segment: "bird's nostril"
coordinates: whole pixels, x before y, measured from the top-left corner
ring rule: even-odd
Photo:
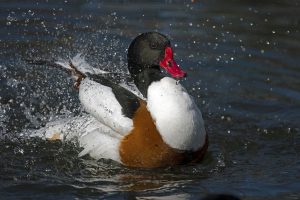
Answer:
[[[171,61],[167,61],[167,64],[169,67],[172,66],[172,62]]]

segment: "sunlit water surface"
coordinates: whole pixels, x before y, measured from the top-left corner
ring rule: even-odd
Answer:
[[[22,198],[63,199],[76,198],[133,199],[138,198],[151,199],[197,199],[211,193],[230,193],[246,199],[300,199],[300,133],[299,129],[300,113],[300,36],[299,31],[300,15],[299,1],[249,1],[223,1],[219,0],[205,1],[141,1],[137,2],[123,1],[118,2],[85,0],[69,1],[31,1],[1,0],[0,5],[0,186],[0,198],[15,199]],[[202,111],[210,141],[209,151],[202,164],[151,170],[129,169],[107,160],[96,161],[88,157],[78,158],[79,148],[72,143],[50,142],[39,139],[24,139],[21,134],[26,130],[38,129],[51,120],[78,115],[81,111],[77,93],[68,74],[50,66],[42,65],[30,65],[25,62],[27,58],[54,60],[67,59],[81,53],[91,65],[108,71],[126,73],[126,50],[132,39],[138,34],[147,31],[159,31],[169,36],[176,52],[176,60],[189,75],[182,83],[193,96]]]

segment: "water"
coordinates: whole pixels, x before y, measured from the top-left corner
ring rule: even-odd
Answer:
[[[2,0],[0,4],[0,142],[0,198],[11,199],[27,198],[60,199],[89,198],[120,199],[197,199],[211,193],[227,193],[234,194],[244,199],[300,199],[300,163],[299,159],[300,145],[300,70],[299,66],[300,38],[300,1],[223,1],[219,0],[207,1],[113,1],[78,0],[74,1],[30,1]],[[161,32],[169,36],[176,52],[176,60],[189,74],[188,80],[181,82],[195,98],[202,111],[210,141],[209,151],[202,164],[151,170],[129,169],[107,160],[96,161],[88,157],[78,158],[79,148],[72,143],[48,142],[37,139],[23,139],[22,134],[25,130],[38,129],[50,120],[77,115],[81,112],[76,91],[72,88],[73,82],[66,73],[50,66],[36,66],[27,64],[24,59],[37,58],[52,60],[66,59],[82,52],[91,65],[113,72],[126,72],[126,50],[132,39],[139,33],[153,30]]]

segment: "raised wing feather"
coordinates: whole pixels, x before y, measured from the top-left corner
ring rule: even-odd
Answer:
[[[137,108],[139,106],[138,102],[138,98],[134,98],[129,94],[130,92],[123,88],[123,90],[115,86],[105,86],[110,82],[101,80],[103,81],[100,83],[94,81],[89,78],[85,78],[81,83],[79,90],[79,98],[85,110],[93,116],[99,121],[112,129],[117,132],[123,135],[128,133],[132,129],[133,123],[131,118],[134,112]],[[129,112],[128,110],[130,106],[132,108]]]

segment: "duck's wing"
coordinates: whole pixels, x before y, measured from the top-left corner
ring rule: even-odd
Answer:
[[[44,60],[27,60],[27,63],[39,65],[48,65],[61,68],[71,73],[72,76],[75,80],[75,86],[79,91],[79,98],[85,110],[100,122],[117,132],[123,135],[129,132],[132,128],[133,124],[132,119],[135,112],[138,108],[140,104],[140,98],[125,88],[113,83],[106,78],[103,78],[111,75],[116,76],[124,76],[124,74],[103,71],[89,65],[79,53],[78,55],[68,61],[59,61],[55,62]]]
[[[119,85],[115,84],[101,76],[97,75],[87,74],[87,77],[81,81],[79,88],[79,98],[81,102],[84,109],[93,116],[100,122],[104,124],[112,129],[117,132],[123,135],[127,133],[132,129],[133,125],[132,119],[136,110],[139,108],[141,99],[131,92],[124,88]]]

